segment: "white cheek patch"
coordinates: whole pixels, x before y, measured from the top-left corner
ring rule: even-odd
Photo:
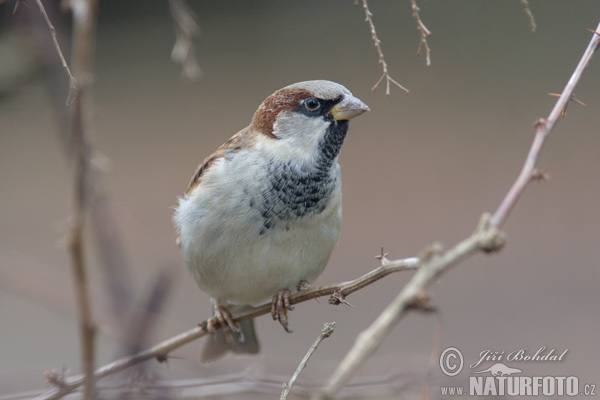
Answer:
[[[279,116],[273,127],[274,134],[277,135],[276,146],[272,146],[274,154],[283,159],[292,159],[302,163],[308,162],[314,159],[318,151],[320,142],[330,125],[330,123],[321,117],[311,117],[298,113],[294,112],[284,114]]]

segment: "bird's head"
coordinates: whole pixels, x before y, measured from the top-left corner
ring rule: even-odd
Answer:
[[[275,155],[287,159],[291,158],[303,162],[308,162],[318,155],[324,155],[332,160],[336,159],[347,133],[349,120],[369,110],[368,106],[352,95],[350,91],[340,84],[324,80],[317,80],[297,83],[280,89],[264,100],[254,115],[250,128],[255,132],[263,136],[262,141],[273,141],[268,147],[272,148]]]

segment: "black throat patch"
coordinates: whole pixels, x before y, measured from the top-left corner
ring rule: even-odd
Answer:
[[[346,137],[348,129],[348,121],[336,121],[332,120],[329,128],[319,144],[319,152],[313,165],[300,167],[289,162],[283,164],[273,162],[267,163],[267,175],[269,179],[269,188],[261,193],[263,202],[261,214],[264,219],[264,224],[259,233],[262,235],[272,228],[275,223],[298,219],[323,212],[331,199],[331,195],[337,183],[337,177],[335,173],[334,164]]]

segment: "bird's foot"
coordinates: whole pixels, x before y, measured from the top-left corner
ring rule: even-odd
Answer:
[[[297,288],[298,292],[304,291],[310,288],[308,281],[304,280],[302,280],[298,283]]]
[[[233,343],[233,339],[231,335],[231,332],[241,333],[239,324],[233,320],[230,313],[226,307],[219,302],[214,303],[214,316],[208,320],[207,326],[206,328],[208,332],[213,333],[218,325],[220,326],[224,334],[228,344]]]
[[[292,331],[288,328],[288,324],[287,311],[292,311],[294,308],[290,304],[289,298],[290,294],[290,291],[286,289],[282,289],[277,292],[272,301],[271,313],[273,320],[278,320],[286,332],[291,333]]]

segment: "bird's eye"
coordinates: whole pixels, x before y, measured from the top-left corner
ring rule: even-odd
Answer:
[[[306,108],[311,111],[313,111],[317,110],[320,106],[320,102],[316,99],[313,97],[309,97],[311,98],[306,99],[305,104]]]

